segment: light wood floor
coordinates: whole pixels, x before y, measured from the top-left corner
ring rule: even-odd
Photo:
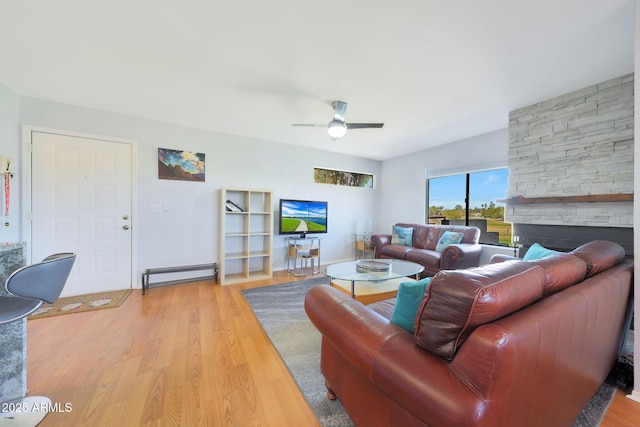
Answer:
[[[144,297],[136,289],[121,307],[33,320],[28,321],[28,385],[31,395],[47,395],[62,410],[48,414],[39,426],[275,426],[319,426],[313,414],[240,292],[244,288],[262,286],[299,279],[278,272],[273,279],[243,285],[219,286],[207,281],[150,289]],[[619,392],[608,412],[602,426],[640,426],[640,404],[629,400]],[[64,413],[66,403],[71,405],[71,411]]]

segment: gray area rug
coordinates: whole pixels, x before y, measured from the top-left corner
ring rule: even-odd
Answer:
[[[325,427],[345,427],[353,425],[340,402],[327,400],[324,379],[320,371],[320,348],[321,336],[304,311],[304,298],[309,289],[315,285],[328,284],[328,278],[322,277],[278,285],[242,290],[243,294],[260,323],[284,362],[305,398],[321,425]]]
[[[309,320],[304,310],[304,297],[311,287],[321,284],[328,284],[328,279],[323,277],[276,285],[243,290],[242,293],[268,336],[281,357],[321,425],[325,427],[347,427],[353,424],[339,401],[331,401],[327,399],[323,376],[320,371],[320,349],[321,335]],[[605,383],[599,389],[575,423],[573,427],[594,427],[598,426],[614,395],[615,387]]]
[[[599,425],[614,396],[616,389],[615,387],[605,382],[599,388],[589,402],[586,408],[582,412],[575,422],[573,427],[595,427]]]

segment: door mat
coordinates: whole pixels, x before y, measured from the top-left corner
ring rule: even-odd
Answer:
[[[53,304],[44,303],[38,310],[28,317],[28,319],[35,319],[59,315],[89,311],[101,309],[118,307],[123,303],[131,292],[131,288],[126,290],[114,291],[60,298]]]

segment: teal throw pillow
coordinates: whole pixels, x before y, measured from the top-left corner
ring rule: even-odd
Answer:
[[[432,278],[428,277],[418,281],[406,282],[400,283],[396,299],[396,302],[392,316],[391,322],[401,327],[411,333],[414,333],[414,321],[421,302],[424,296],[426,289]]]
[[[546,248],[535,242],[527,251],[523,258],[526,261],[537,260],[554,254],[561,253],[557,251]]]
[[[445,231],[440,238],[436,247],[436,251],[441,252],[447,246],[451,244],[457,244],[461,242],[464,235],[462,232],[457,232]]]
[[[408,246],[412,246],[413,234],[413,227],[407,227],[393,226],[391,244],[397,245]]]

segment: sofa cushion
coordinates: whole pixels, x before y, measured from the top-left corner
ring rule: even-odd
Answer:
[[[424,249],[431,250],[435,251],[436,246],[443,231],[439,228],[435,226],[426,226],[424,234],[425,238],[421,245],[417,246]]]
[[[413,243],[414,247],[421,249],[435,250],[438,241],[445,227],[441,226],[420,224],[413,224],[399,223],[398,225],[406,227],[414,227],[413,236]]]
[[[367,305],[368,308],[390,321],[393,315],[393,310],[394,312],[396,302],[396,298],[390,298],[388,299],[374,302],[374,303]]]
[[[417,314],[414,340],[418,346],[448,360],[452,359],[457,351],[474,329],[481,325],[498,319],[529,305],[542,297],[545,284],[545,271],[539,266],[519,261],[506,261],[500,263],[462,270],[441,271],[432,279]]]
[[[542,267],[545,272],[546,280],[544,295],[546,296],[557,292],[581,281],[586,277],[587,269],[587,265],[584,260],[574,255],[566,253],[556,253],[537,260],[527,262]]]
[[[441,253],[433,250],[419,249],[414,248],[405,253],[405,260],[418,263],[424,266],[430,266],[436,268],[440,268]]]
[[[412,250],[412,246],[392,245],[386,245],[381,248],[380,255],[381,258],[391,258],[405,260],[408,252]]]
[[[587,265],[587,277],[593,276],[623,261],[625,256],[624,248],[615,242],[600,240],[596,240],[587,243],[569,252],[583,259]]]
[[[551,255],[562,253],[557,251],[546,248],[541,245],[537,243],[533,243],[524,255],[523,260],[528,261],[541,259]]]
[[[417,312],[425,293],[425,290],[432,278],[428,277],[418,281],[409,281],[400,283],[396,297],[396,304],[393,311],[391,322],[414,334],[414,324]]]
[[[460,243],[464,235],[463,233],[459,232],[445,231],[440,238],[437,245],[435,251],[442,252],[447,245],[456,244]]]
[[[413,227],[403,227],[394,225],[392,229],[392,234],[391,243],[392,245],[413,246]]]

